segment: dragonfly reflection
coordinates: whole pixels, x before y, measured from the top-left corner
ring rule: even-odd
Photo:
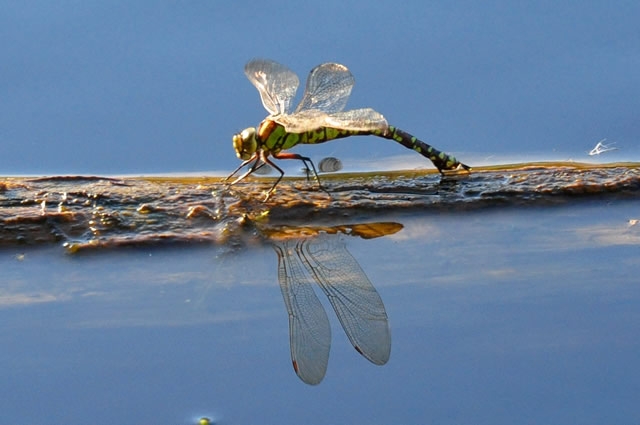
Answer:
[[[394,233],[401,229],[403,225],[396,223],[372,223],[324,228],[299,228],[283,227],[268,231],[278,257],[278,278],[289,318],[290,346],[293,368],[303,382],[313,385],[320,383],[326,374],[331,342],[331,331],[327,314],[312,287],[312,282],[316,283],[327,297],[353,347],[363,356],[376,365],[384,365],[390,357],[391,341],[387,315],[382,300],[356,259],[348,251],[339,233],[354,235],[366,238],[372,238]]]

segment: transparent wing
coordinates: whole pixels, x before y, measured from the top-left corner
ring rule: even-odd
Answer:
[[[282,293],[289,317],[290,344],[291,358],[295,372],[303,382],[313,385],[319,384],[325,375],[328,363],[331,340],[331,334],[330,325],[324,308],[314,292],[311,284],[312,278],[304,272],[304,266],[300,263],[297,246],[301,241],[295,240],[274,241],[274,248],[278,256],[278,277]]]
[[[288,113],[291,111],[291,103],[296,93],[299,84],[299,80],[296,74],[285,66],[274,61],[261,59],[255,59],[245,64],[245,73],[247,77],[259,92],[263,105],[268,112],[273,115]]]
[[[316,67],[311,71],[307,80],[305,91],[301,102],[296,109],[297,112],[314,109],[329,113],[342,111],[346,105],[355,81],[353,76],[346,66],[335,63],[325,63]]]
[[[278,123],[284,126],[286,131],[292,133],[302,133],[308,131],[316,130],[325,126],[325,122],[328,116],[326,113],[318,110],[306,110],[290,115],[283,115],[275,117],[274,120]]]
[[[380,130],[384,130],[389,126],[383,115],[370,108],[361,108],[363,109],[358,109],[330,114],[325,118],[325,126],[330,127],[358,131]]]
[[[382,300],[355,258],[348,252],[344,243],[337,235],[330,235],[324,234],[317,238],[304,240],[300,246],[301,258],[328,298],[337,315],[341,324],[351,343],[357,351],[374,364],[381,365],[385,364],[390,357],[391,341],[387,315]]]
[[[274,120],[284,126],[287,132],[295,133],[299,133],[316,130],[324,127],[328,127],[356,131],[367,131],[384,130],[389,126],[383,115],[370,108],[358,109],[328,114],[319,110],[306,110],[290,115],[279,116]]]

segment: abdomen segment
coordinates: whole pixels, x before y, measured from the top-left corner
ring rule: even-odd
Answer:
[[[408,133],[405,132],[390,125],[386,131],[374,133],[378,136],[393,140],[410,149],[414,150],[432,161],[432,162],[440,172],[455,170],[462,168],[466,170],[470,170],[470,167],[458,161],[455,157],[438,150]]]

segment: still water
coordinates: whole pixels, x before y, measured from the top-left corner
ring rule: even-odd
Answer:
[[[173,233],[157,220],[179,217],[151,191],[119,197],[119,190],[143,183],[103,180],[41,182],[6,180],[3,191],[0,305],[0,423],[95,424],[192,424],[205,416],[220,424],[323,423],[345,424],[500,423],[638,423],[640,300],[640,210],[635,167],[620,171],[594,170],[579,184],[555,170],[552,181],[530,171],[501,171],[443,186],[429,179],[393,180],[382,192],[355,198],[355,212],[341,205],[341,194],[326,208],[293,203],[285,208],[252,204],[233,205],[220,201],[215,184],[201,188],[191,182],[151,182],[164,197],[180,203],[185,224],[176,219]],[[305,383],[292,367],[291,346],[301,350],[329,340],[328,359],[314,349],[305,353],[312,363],[328,362],[316,386]],[[286,281],[307,288],[288,308]],[[306,285],[312,283],[331,330],[318,332],[324,319]],[[360,283],[359,289],[340,287],[334,276]],[[321,270],[333,288],[320,288]],[[291,311],[302,325],[290,327]],[[209,193],[195,200],[190,190]],[[373,355],[359,342],[372,343]],[[269,208],[251,216],[250,208]],[[346,308],[335,311],[330,300]],[[341,180],[332,187],[352,184]]]

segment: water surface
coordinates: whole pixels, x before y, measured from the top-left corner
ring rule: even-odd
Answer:
[[[206,415],[218,423],[637,423],[640,418],[637,400],[640,378],[637,368],[640,290],[638,171],[633,165],[606,167],[545,167],[537,165],[486,171],[446,181],[429,174],[422,176],[385,175],[327,179],[331,200],[304,180],[289,180],[270,203],[254,202],[252,194],[268,188],[268,183],[250,182],[230,193],[223,190],[217,181],[180,179],[2,179],[2,230],[0,312],[1,361],[0,406],[4,423],[130,423],[189,424]],[[307,385],[295,374],[290,357],[289,317],[279,287],[277,246],[289,241],[312,240],[323,233],[357,262],[381,298],[391,331],[391,356],[383,367],[370,363],[353,348],[323,292],[315,288],[332,328],[327,374],[319,385]]]

